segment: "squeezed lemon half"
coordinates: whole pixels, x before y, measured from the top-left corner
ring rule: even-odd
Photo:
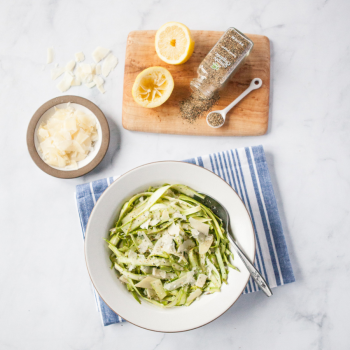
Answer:
[[[188,27],[180,23],[176,22],[169,22],[165,24],[157,31],[155,39],[155,48],[158,55],[160,59],[169,64],[178,65],[186,62],[191,56],[193,52],[195,43],[191,35],[191,33]]]
[[[144,70],[137,76],[132,89],[132,95],[136,103],[144,107],[148,108],[152,108],[157,107],[163,104],[170,96],[173,90],[174,86],[174,82],[171,73],[165,68],[155,66],[157,67],[151,67]]]

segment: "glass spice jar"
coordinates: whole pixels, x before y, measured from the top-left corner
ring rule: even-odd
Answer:
[[[206,99],[211,98],[218,90],[222,88],[237,71],[251,51],[253,47],[253,42],[242,33],[235,28],[231,27],[226,31],[200,64],[197,70],[198,77],[192,80],[190,84],[191,88],[194,92],[198,92]]]

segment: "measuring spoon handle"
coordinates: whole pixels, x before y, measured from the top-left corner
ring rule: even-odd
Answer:
[[[238,103],[246,96],[252,91],[261,87],[262,85],[262,80],[259,78],[254,78],[251,82],[249,87],[239,96],[229,105],[225,108],[222,112],[226,114],[228,112]]]

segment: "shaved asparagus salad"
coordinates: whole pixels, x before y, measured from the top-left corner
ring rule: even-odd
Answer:
[[[184,185],[164,185],[160,187],[151,187],[147,191],[135,195],[123,205],[118,219],[114,228],[110,230],[110,239],[106,241],[111,252],[110,259],[114,268],[118,271],[119,279],[133,295],[140,304],[142,299],[159,306],[167,308],[184,305],[188,306],[203,293],[208,294],[220,291],[222,283],[227,283],[228,268],[239,270],[229,262],[234,258],[232,253],[229,249],[229,243],[220,218],[215,215],[210,209],[193,198],[195,196],[201,198],[205,196]]]

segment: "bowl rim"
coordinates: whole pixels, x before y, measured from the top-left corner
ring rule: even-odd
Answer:
[[[183,161],[167,160],[162,161],[157,161],[144,164],[131,169],[120,176],[110,184],[97,200],[90,214],[86,227],[84,241],[84,255],[86,267],[92,284],[98,294],[105,304],[115,313],[123,319],[128,322],[140,328],[155,332],[164,333],[180,333],[189,331],[200,328],[214,321],[220,317],[230,309],[236,302],[242,294],[248,283],[250,279],[250,275],[249,275],[245,284],[238,296],[228,308],[218,316],[214,318],[210,321],[195,327],[183,330],[177,331],[163,331],[151,329],[141,326],[132,322],[128,320],[124,317],[116,312],[104,299],[99,292],[93,280],[89,270],[88,265],[86,251],[86,246],[87,242],[86,238],[88,233],[88,228],[90,224],[90,220],[95,209],[98,203],[106,193],[113,183],[126,175],[131,172],[139,168],[150,165],[158,163],[183,163],[200,168],[209,172],[216,176],[226,184],[237,196],[243,205],[248,215],[252,227],[254,246],[254,255],[252,263],[255,264],[256,256],[256,237],[253,222],[248,210],[246,206],[241,198],[235,190],[223,179],[218,175],[208,169],[195,164],[189,163]]]
[[[96,168],[102,160],[106,154],[109,146],[110,138],[110,132],[108,123],[106,118],[102,111],[91,101],[82,97],[73,95],[67,95],[54,98],[46,102],[36,110],[29,123],[27,131],[27,145],[30,156],[36,165],[44,172],[54,177],[66,179],[76,178],[84,175]],[[38,123],[42,116],[51,108],[60,104],[69,102],[81,105],[88,109],[95,115],[99,122],[101,127],[102,137],[100,149],[94,158],[85,166],[79,169],[75,170],[64,171],[53,168],[44,162],[44,161],[40,156],[35,146],[35,131]]]

